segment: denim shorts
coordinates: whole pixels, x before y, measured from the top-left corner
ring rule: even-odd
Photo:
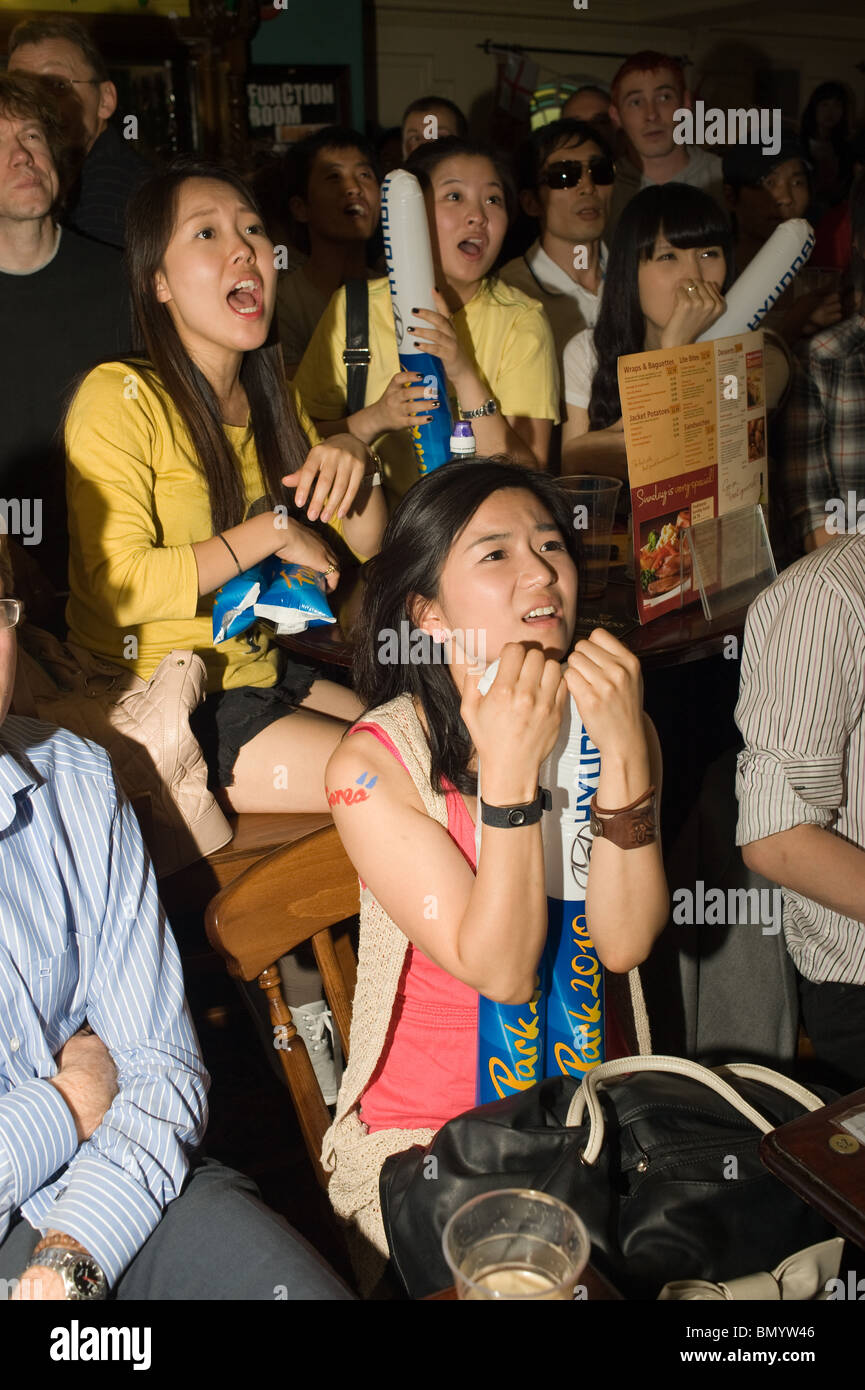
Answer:
[[[284,649],[280,649],[277,679],[274,685],[266,687],[249,686],[211,693],[190,717],[190,728],[201,746],[208,768],[208,786],[212,789],[231,786],[233,779],[233,769],[240,749],[260,732],[276,721],[293,713],[310,692],[312,685],[323,673],[317,668],[293,660]]]

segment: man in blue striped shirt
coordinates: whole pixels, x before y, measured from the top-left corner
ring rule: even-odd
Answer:
[[[5,597],[11,581],[4,535],[0,535],[0,1278],[22,1281],[12,1296],[51,1299],[103,1297],[114,1288],[119,1298],[348,1298],[350,1294],[282,1219],[261,1204],[252,1183],[218,1164],[204,1163],[189,1176],[189,1156],[205,1130],[207,1078],[186,1004],[179,955],[162,911],[136,820],[117,787],[107,753],[67,732],[26,718],[7,717],[15,677],[17,601]]]

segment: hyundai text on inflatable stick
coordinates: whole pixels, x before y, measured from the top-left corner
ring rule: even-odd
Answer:
[[[547,939],[531,1001],[522,1005],[504,1005],[479,997],[477,1103],[483,1104],[524,1089],[548,1075],[566,1074],[580,1076],[604,1060],[604,1015],[603,970],[587,929],[585,897],[592,837],[590,801],[598,785],[601,763],[599,751],[591,741],[571,696],[567,698],[556,743],[539,770],[548,922]],[[479,692],[486,694],[498,669],[497,660],[488,667],[479,683]],[[481,853],[483,815],[477,816],[476,855]],[[481,806],[483,767],[478,765],[478,802]]]
[[[410,431],[420,476],[447,462],[451,458],[450,441],[452,420],[448,403],[446,376],[440,359],[417,346],[408,330],[411,326],[423,330],[427,325],[411,313],[413,308],[436,309],[433,299],[434,275],[425,200],[417,178],[399,168],[388,175],[382,185],[382,227],[400,365],[403,370],[422,374],[438,407],[429,423],[416,423]]]
[[[713,340],[758,328],[762,320],[809,259],[815,243],[814,230],[805,219],[790,219],[780,224],[726,294],[726,309],[722,316],[701,335],[697,341]]]

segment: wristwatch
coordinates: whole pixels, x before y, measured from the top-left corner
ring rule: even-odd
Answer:
[[[28,1268],[41,1267],[56,1271],[61,1275],[64,1283],[66,1298],[71,1301],[94,1301],[106,1299],[108,1291],[107,1280],[104,1272],[92,1256],[58,1246],[49,1246],[35,1253]]]
[[[495,415],[498,411],[498,405],[495,399],[491,398],[478,408],[467,410],[458,405],[460,418],[466,420]]]
[[[552,803],[550,791],[539,786],[536,797],[532,802],[509,806],[491,806],[481,799],[481,818],[483,824],[499,828],[513,828],[535,824],[541,819],[542,811],[550,809]]]

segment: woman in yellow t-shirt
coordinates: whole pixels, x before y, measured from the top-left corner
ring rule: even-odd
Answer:
[[[545,468],[553,423],[558,422],[558,370],[550,326],[541,304],[489,274],[503,243],[513,196],[508,171],[484,148],[453,137],[420,145],[404,166],[418,177],[426,197],[437,285],[436,310],[420,310],[430,330],[417,337],[423,349],[440,357],[451,389],[452,405],[463,412],[490,411],[471,419],[479,455],[506,454],[530,468]],[[417,422],[431,419],[422,376],[400,369],[388,281],[384,278],[369,284],[369,366],[364,407],[346,418],[345,291],[340,288],[317,326],[294,380],[306,407],[324,436],[344,429],[380,450],[391,498],[400,498],[418,478],[417,463],[408,430]]]
[[[72,640],[147,677],[173,647],[198,649],[208,669],[208,696],[192,721],[209,763],[211,785],[223,788],[222,800],[237,811],[317,811],[327,809],[323,768],[345,729],[362,708],[351,692],[287,657],[261,634],[212,645],[212,593],[228,580],[271,555],[324,572],[329,591],[338,582],[337,534],[358,557],[376,553],[387,517],[367,448],[347,435],[322,444],[294,405],[277,340],[270,332],[276,292],[274,253],[252,196],[244,183],[215,164],[185,162],[153,176],[128,204],[127,256],[138,342],[136,360],[103,364],[83,379],[66,421],[71,593],[67,613]]]

